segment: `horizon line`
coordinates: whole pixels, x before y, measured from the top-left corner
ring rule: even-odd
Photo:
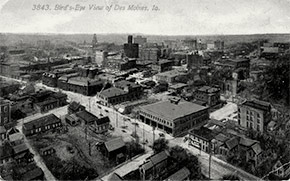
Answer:
[[[290,35],[290,31],[289,33],[249,33],[239,34],[241,33],[235,34],[190,34],[178,34],[174,35],[166,34],[156,34],[138,33],[95,33],[83,32],[85,33],[79,32],[72,32],[74,33],[68,32],[59,32],[61,33],[53,32],[13,32],[0,32],[0,34],[22,34],[31,35],[35,34],[42,35],[87,35],[92,34],[101,35],[135,35],[154,36],[231,36],[256,35]]]

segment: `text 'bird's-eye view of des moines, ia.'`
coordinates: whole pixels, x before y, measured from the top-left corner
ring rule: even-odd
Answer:
[[[6,181],[19,180],[45,180],[50,181],[75,180],[94,181],[147,180],[179,181],[202,180],[274,180],[290,180],[290,0],[124,0],[0,0],[0,180]]]

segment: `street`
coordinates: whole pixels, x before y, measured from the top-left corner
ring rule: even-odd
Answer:
[[[189,151],[198,157],[202,167],[202,173],[207,176],[209,171],[209,156],[207,153],[201,152],[197,149],[193,147],[189,147],[186,143],[182,142],[184,137],[175,138],[167,134],[162,132],[157,129],[153,130],[151,126],[143,123],[137,119],[132,119],[125,115],[123,115],[112,108],[104,106],[97,104],[97,97],[91,97],[67,91],[60,90],[56,88],[48,87],[40,83],[38,83],[35,85],[39,88],[48,89],[54,91],[60,91],[68,95],[68,101],[70,102],[74,101],[79,102],[86,107],[87,110],[98,116],[101,114],[110,118],[112,126],[114,126],[116,130],[115,132],[122,135],[124,140],[135,131],[136,131],[141,143],[148,142],[146,146],[144,145],[146,151],[151,150],[148,146],[153,144],[154,140],[160,138],[159,133],[163,133],[168,141],[169,139],[169,146],[181,146]],[[256,180],[256,177],[217,158],[212,155],[211,170],[211,179],[220,179],[223,175],[227,174],[236,173],[241,179],[246,180]],[[218,119],[222,119],[222,116],[227,116],[233,113],[236,109],[236,105],[233,103],[229,103],[219,112],[218,110],[211,114],[211,117]],[[65,106],[60,108],[52,110],[45,114],[53,113],[59,117],[65,115],[67,112],[67,106]],[[27,122],[32,120],[43,115],[37,114],[18,121],[17,128],[21,129],[23,122]],[[138,167],[139,165],[135,163],[133,167]],[[124,169],[122,166],[118,170]],[[142,163],[142,161],[137,163]]]

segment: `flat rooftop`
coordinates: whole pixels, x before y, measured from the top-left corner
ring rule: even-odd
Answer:
[[[174,120],[179,118],[182,117],[207,109],[207,107],[201,106],[197,104],[192,103],[187,101],[184,101],[182,100],[177,103],[175,103],[169,100],[165,101],[162,101],[155,103],[143,106],[141,106],[141,110],[142,110],[152,115],[153,115],[164,118],[168,120]]]

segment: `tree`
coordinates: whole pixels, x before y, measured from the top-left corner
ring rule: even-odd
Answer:
[[[168,140],[164,139],[165,138],[161,138],[156,140],[155,140],[153,144],[153,149],[155,153],[159,153],[160,152],[168,149]]]
[[[171,147],[169,151],[171,156],[177,163],[178,161],[179,169],[180,169],[183,167],[185,167],[189,169],[191,173],[190,175],[190,179],[193,180],[201,179],[204,177],[201,172],[201,167],[197,157],[189,152],[183,148],[179,146]]]

